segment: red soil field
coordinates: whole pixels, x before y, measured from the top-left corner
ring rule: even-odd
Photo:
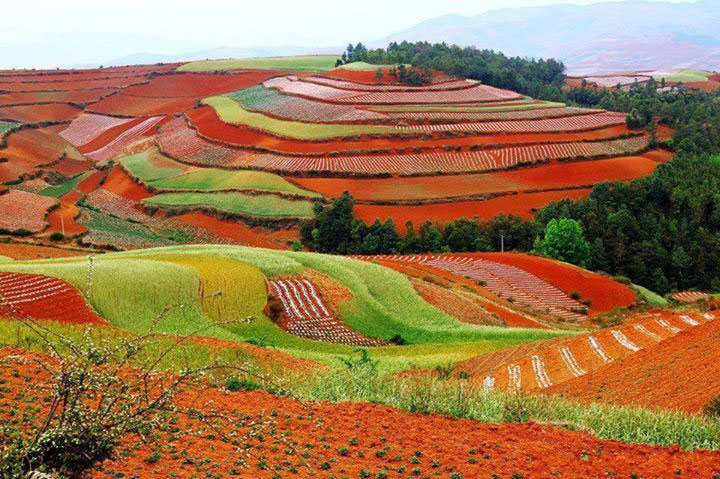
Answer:
[[[496,477],[534,479],[551,477],[586,478],[612,477],[627,478],[632,474],[646,478],[672,477],[675,470],[682,470],[683,477],[708,478],[720,471],[720,451],[683,451],[675,447],[636,445],[597,439],[587,432],[573,431],[560,427],[533,423],[505,424],[480,423],[463,419],[456,420],[444,416],[412,414],[386,406],[363,403],[302,402],[257,391],[230,392],[203,385],[187,387],[175,400],[177,406],[215,412],[219,418],[232,418],[241,413],[250,417],[263,436],[243,439],[251,431],[249,426],[233,426],[234,421],[217,420],[219,431],[190,416],[180,415],[176,426],[179,431],[194,431],[187,434],[160,430],[153,441],[139,441],[137,435],[127,435],[121,442],[117,456],[89,472],[91,478],[107,478],[106,470],[127,477],[173,476],[183,479],[201,476],[228,477],[234,474],[261,479],[277,478],[276,464],[286,470],[297,465],[297,478],[372,477],[386,467],[391,471],[401,466],[416,471],[417,477],[450,477],[453,472],[465,478]],[[40,357],[15,348],[2,348],[0,374],[13,394],[0,397],[0,417],[8,421],[14,406],[22,410],[40,405],[39,417],[47,402],[31,400],[38,394],[34,386],[45,382],[47,374],[32,361],[17,356]],[[249,444],[248,455],[225,439],[229,435]],[[156,450],[163,455],[160,461],[146,461]],[[236,465],[239,457],[245,458],[246,467]],[[348,448],[347,456],[336,452],[342,447]],[[386,447],[390,450],[386,454],[374,454]],[[301,446],[303,459],[295,458]],[[182,454],[171,454],[168,445]]]
[[[159,76],[151,79],[149,84],[133,86],[123,90],[123,94],[138,96],[162,98],[175,97],[184,97],[201,98],[230,92],[255,85],[273,76],[277,76],[281,72],[275,71],[251,70],[247,71],[234,71],[230,74],[216,74],[190,73]]]
[[[146,118],[136,118],[131,121],[111,128],[103,132],[88,143],[78,146],[78,151],[84,154],[93,152],[103,147],[115,139],[124,132],[134,127],[143,122]]]
[[[605,312],[617,307],[624,307],[634,303],[636,295],[629,287],[602,275],[590,272],[579,267],[545,258],[519,253],[480,253],[462,256],[478,257],[518,267],[546,281],[567,293],[575,291],[579,293],[583,299],[592,299],[591,312]]]
[[[146,76],[123,76],[111,78],[106,78],[100,77],[97,79],[58,81],[48,81],[4,82],[0,78],[0,89],[12,92],[58,91],[90,90],[99,89],[106,89],[110,88],[115,89],[123,88],[130,85],[141,83],[146,81]]]
[[[116,166],[108,176],[102,187],[107,190],[133,201],[138,202],[153,195],[147,191],[144,187],[136,183],[120,168]]]
[[[29,274],[10,273],[0,272],[0,317],[7,318],[31,318],[35,320],[49,320],[67,323],[84,324],[104,323],[90,308],[81,293],[69,282],[48,276]]]
[[[273,249],[287,249],[287,244],[293,240],[298,238],[299,235],[297,230],[281,230],[273,231],[258,227],[250,227],[240,222],[219,219],[205,214],[201,212],[194,212],[173,217],[173,219],[192,226],[200,228],[207,231],[212,234],[238,244]]]
[[[546,390],[549,393],[587,401],[627,405],[636,405],[653,408],[675,409],[693,413],[701,412],[711,399],[720,395],[720,348],[716,347],[720,339],[720,320],[714,320],[682,332],[676,336],[584,376],[570,380]]]
[[[89,231],[84,225],[78,224],[75,220],[78,216],[80,212],[79,208],[74,204],[81,198],[82,193],[72,190],[60,198],[60,206],[52,211],[47,217],[49,225],[48,233],[57,232],[63,233],[67,236],[76,236]]]
[[[71,156],[64,156],[59,162],[55,163],[50,167],[45,169],[49,169],[59,173],[66,177],[73,177],[90,169],[93,165],[93,163],[85,159],[75,158]]]
[[[77,185],[76,190],[82,193],[87,194],[97,189],[100,185],[99,183],[101,179],[107,175],[107,171],[96,171],[89,176],[83,180]]]
[[[24,129],[14,132],[7,136],[7,148],[0,150],[0,157],[8,158],[6,162],[0,162],[0,181],[14,180],[20,176],[32,172],[41,165],[52,163],[59,159],[68,145],[58,134],[64,125],[35,129]]]
[[[77,256],[87,254],[81,251],[76,251],[39,245],[19,243],[0,243],[0,256],[4,256],[19,260],[25,260],[55,258]]]
[[[91,103],[97,101],[101,98],[115,91],[114,89],[96,89],[92,90],[64,91],[44,91],[0,94],[0,105],[24,104],[33,103],[42,103],[46,102],[59,103],[71,102],[76,103]]]
[[[47,213],[58,202],[55,199],[19,190],[10,190],[0,194],[0,230],[5,230],[13,232],[19,230],[24,230],[33,232],[37,232],[41,231],[47,227],[46,217]]]
[[[412,200],[434,198],[447,198],[489,194],[504,192],[570,188],[580,186],[585,186],[604,181],[626,181],[645,176],[653,172],[659,163],[647,155],[580,162],[556,162],[531,168],[476,174],[451,176],[409,177],[359,179],[347,178],[314,178],[292,177],[291,180],[307,189],[318,192],[329,197],[338,197],[346,190],[357,200],[366,201],[401,200]]]
[[[69,121],[76,117],[82,110],[75,106],[63,103],[43,104],[18,106],[0,107],[0,119],[5,119],[27,123],[54,122]]]
[[[435,148],[447,146],[496,145],[512,144],[549,143],[556,142],[614,138],[627,132],[626,126],[618,126],[579,133],[552,133],[483,135],[476,136],[427,140],[398,137],[364,139],[366,140],[310,142],[276,137],[248,128],[224,123],[211,107],[203,106],[186,113],[191,123],[201,135],[210,139],[238,146],[252,146],[270,150],[288,153],[324,153],[373,149],[390,149]]]
[[[591,193],[589,188],[539,193],[524,193],[514,194],[482,201],[465,201],[409,206],[381,205],[355,205],[355,213],[357,217],[367,222],[371,222],[378,218],[381,222],[391,218],[402,235],[405,231],[405,225],[406,221],[412,221],[416,228],[426,220],[439,224],[445,223],[461,217],[471,218],[476,217],[482,220],[492,219],[500,214],[511,215],[518,215],[529,220],[534,211],[552,202],[567,198],[572,199],[586,198]]]
[[[100,101],[89,106],[86,111],[104,114],[130,116],[147,116],[168,115],[192,109],[195,105],[195,100],[192,98],[155,98],[126,95],[121,93],[106,97]]]

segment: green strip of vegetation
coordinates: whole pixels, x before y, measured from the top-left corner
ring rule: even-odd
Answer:
[[[86,172],[81,174],[67,180],[63,183],[59,185],[55,186],[48,187],[44,189],[40,192],[40,195],[56,198],[60,198],[75,188],[82,181],[88,177],[93,173],[91,172]]]
[[[255,190],[281,193],[306,197],[321,198],[320,194],[299,188],[278,175],[266,172],[251,170],[227,170],[216,168],[198,168],[186,166],[164,156],[154,149],[120,159],[120,163],[134,176],[150,187],[166,190],[189,191]]]
[[[226,213],[265,218],[311,218],[313,211],[313,203],[305,200],[290,200],[271,195],[253,195],[235,192],[200,193],[192,192],[184,192],[180,193],[163,193],[143,200],[144,204],[169,207],[210,207]]]
[[[223,95],[204,99],[204,103],[214,108],[218,115],[224,122],[262,130],[275,135],[302,140],[312,140],[325,139],[364,134],[385,134],[398,133],[403,130],[392,127],[365,125],[308,123],[295,121],[282,120],[246,110],[236,101]]]
[[[239,59],[211,60],[191,62],[180,66],[176,71],[188,72],[224,71],[238,69],[271,69],[309,71],[328,71],[334,69],[338,55],[307,55],[305,56],[272,57]]]

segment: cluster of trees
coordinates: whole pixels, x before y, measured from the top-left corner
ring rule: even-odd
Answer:
[[[564,200],[537,211],[534,220],[538,229],[555,220],[570,218],[581,224],[590,247],[589,261],[587,267],[629,277],[635,282],[660,293],[691,288],[720,292],[720,161],[715,157],[681,155],[669,163],[659,166],[651,176],[628,183],[605,183],[596,186],[587,200]]]
[[[548,98],[561,97],[564,78],[564,65],[559,61],[552,59],[547,60],[543,59],[538,60],[516,57],[508,57],[501,53],[490,50],[481,50],[474,47],[461,47],[442,43],[416,42],[393,42],[385,49],[370,49],[364,48],[359,52],[353,47],[352,61],[362,61],[374,64],[404,64],[429,70],[438,70],[454,76],[479,80],[490,85],[513,90],[530,96]]]
[[[720,159],[703,156],[680,155],[675,159],[659,167],[652,175],[629,183],[603,183],[595,186],[587,200],[564,200],[540,209],[530,221],[514,216],[501,215],[490,221],[459,219],[438,227],[429,222],[422,223],[417,230],[409,223],[404,234],[400,234],[391,220],[369,224],[355,218],[353,212],[354,199],[346,193],[329,206],[317,205],[314,218],[304,223],[300,231],[304,247],[320,252],[343,254],[404,254],[430,252],[454,252],[510,250],[539,253],[592,269],[629,277],[632,281],[663,294],[673,290],[696,288],[714,291],[720,291]]]
[[[516,216],[507,216],[501,215],[491,221],[486,222],[462,218],[448,223],[440,229],[429,221],[422,223],[416,231],[412,222],[407,222],[405,233],[401,235],[391,219],[383,223],[378,220],[369,225],[353,216],[354,199],[346,192],[329,205],[315,204],[314,218],[303,223],[300,230],[301,240],[304,246],[317,252],[340,254],[405,254],[435,252],[497,251],[501,249],[526,251],[532,248],[536,235],[535,225]]]

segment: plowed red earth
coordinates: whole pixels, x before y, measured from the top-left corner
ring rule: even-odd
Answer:
[[[46,218],[50,226],[48,232],[59,232],[69,236],[76,236],[84,233],[88,230],[85,226],[78,224],[75,220],[80,212],[75,203],[82,197],[82,193],[72,190],[60,198],[60,206],[50,212]]]
[[[292,180],[306,188],[330,197],[338,197],[346,190],[357,200],[378,201],[433,199],[458,197],[518,191],[526,191],[569,188],[580,186],[585,186],[604,181],[629,181],[652,173],[658,164],[657,160],[645,155],[581,162],[556,162],[538,167],[478,174],[451,176],[410,177],[371,179],[333,178],[292,178]]]
[[[711,399],[720,395],[720,320],[715,320],[682,332],[674,337],[586,375],[549,388],[546,392],[588,401],[669,409],[676,409],[694,413],[701,412]]]
[[[572,199],[586,198],[590,194],[591,188],[585,188],[538,193],[527,193],[513,194],[482,201],[463,201],[410,206],[378,205],[355,204],[355,212],[357,217],[367,222],[371,222],[377,219],[384,221],[391,218],[401,233],[405,233],[405,225],[406,221],[412,221],[415,227],[427,220],[437,224],[442,224],[462,217],[471,218],[476,217],[482,220],[494,219],[499,214],[518,215],[529,220],[534,211],[552,202],[567,198]]]
[[[58,134],[64,125],[36,129],[23,129],[10,134],[7,138],[7,148],[0,150],[0,157],[6,157],[8,161],[0,163],[0,181],[13,180],[24,174],[34,171],[38,166],[51,163],[59,159],[68,145]]]
[[[149,97],[190,97],[200,99],[204,97],[225,93],[253,86],[281,73],[276,71],[251,70],[246,72],[235,71],[231,74],[205,74],[193,73],[166,75],[153,78],[149,84],[133,86],[123,90],[124,94]]]
[[[111,115],[136,116],[147,116],[168,115],[189,110],[195,107],[195,100],[192,98],[155,98],[126,95],[121,92],[117,94],[107,97],[100,101],[89,106],[85,111]]]
[[[111,78],[105,78],[100,75],[97,79],[77,80],[70,79],[65,81],[51,81],[35,79],[27,82],[0,82],[0,89],[8,91],[17,92],[54,91],[88,90],[113,88],[117,89],[146,81],[146,76],[132,76],[122,75]]]
[[[90,169],[93,165],[93,163],[85,159],[75,158],[68,156],[66,156],[47,169],[50,169],[61,174],[66,177],[73,177]]]
[[[140,201],[153,195],[147,191],[144,187],[136,183],[120,168],[116,166],[108,176],[102,187],[107,190],[126,198],[136,202]]]
[[[274,231],[256,227],[251,228],[240,222],[236,222],[218,219],[207,215],[201,212],[193,212],[187,214],[176,216],[174,219],[189,225],[200,228],[210,233],[238,244],[273,249],[287,249],[287,244],[300,236],[297,230],[280,230]]]
[[[62,103],[46,104],[31,105],[0,107],[0,119],[5,119],[28,123],[69,121],[76,117],[82,110],[75,106]]]
[[[375,150],[390,150],[420,148],[438,148],[446,146],[496,145],[550,143],[557,142],[615,138],[627,132],[625,126],[619,126],[578,133],[505,134],[439,139],[426,139],[397,137],[383,138],[374,138],[350,141],[334,141],[312,142],[276,137],[246,127],[233,125],[223,122],[211,107],[204,106],[187,112],[186,113],[191,123],[201,135],[213,140],[237,146],[251,146],[269,150],[290,153],[326,153],[344,151]],[[104,101],[113,99],[116,95]]]
[[[80,103],[92,103],[116,90],[108,88],[108,89],[79,90],[77,91],[53,91],[19,92],[4,94],[0,95],[0,105],[6,105],[36,103],[50,102],[57,103],[69,102]]]
[[[67,257],[77,256],[87,254],[83,252],[31,244],[17,243],[0,243],[0,256],[4,256],[19,260],[41,259]]]
[[[106,171],[96,171],[86,178],[79,183],[76,188],[79,191],[86,194],[90,193],[96,189],[100,186],[100,180],[106,176]]]
[[[120,136],[121,134],[130,129],[145,121],[145,118],[137,118],[121,125],[110,128],[102,133],[86,144],[78,147],[78,151],[85,154],[93,152],[105,146]]]
[[[330,403],[300,402],[259,392],[227,392],[208,387],[194,387],[174,399],[178,405],[216,412],[232,417],[246,414],[254,419],[262,437],[243,438],[250,432],[248,426],[234,426],[231,421],[218,421],[221,432],[236,437],[249,446],[247,467],[236,464],[244,455],[217,431],[195,419],[181,416],[173,429],[181,432],[159,431],[152,442],[139,441],[136,435],[128,435],[123,440],[116,458],[106,461],[90,473],[92,478],[120,477],[229,477],[233,475],[263,479],[275,477],[322,478],[385,477],[376,475],[386,467],[390,477],[452,477],[478,478],[487,477],[535,479],[556,477],[579,478],[618,477],[666,478],[677,477],[675,471],[682,470],[682,477],[709,478],[720,471],[720,451],[685,452],[675,447],[666,448],[599,440],[587,433],[533,423],[511,424],[489,424],[435,415],[410,414],[389,407],[364,403]],[[43,401],[30,402],[38,395],[33,385],[44,383],[45,373],[36,363],[18,358],[23,351],[5,347],[0,353],[4,360],[0,365],[0,375],[13,393],[0,396],[0,417],[7,420],[30,407],[45,407]],[[160,461],[146,461],[156,450],[162,455]],[[408,471],[402,476],[393,472],[401,467]],[[348,448],[346,456],[337,452],[339,448]]]
[[[596,274],[572,265],[540,257],[518,253],[482,253],[468,256],[478,257],[517,267],[537,276],[567,293],[575,291],[579,293],[583,299],[592,299],[591,311],[596,312],[608,311],[616,307],[627,307],[635,301],[636,295],[629,287],[602,275]]]
[[[0,272],[0,318],[31,318],[35,320],[46,320],[77,324],[98,324],[105,322],[89,308],[81,293],[72,285],[66,281],[51,277],[39,275]]]

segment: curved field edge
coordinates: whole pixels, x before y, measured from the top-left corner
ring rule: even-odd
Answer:
[[[339,282],[353,294],[352,300],[337,305],[340,319],[350,327],[367,336],[388,339],[399,333],[410,345],[373,348],[384,369],[397,370],[456,362],[482,353],[528,341],[569,334],[565,331],[527,330],[469,325],[449,316],[427,303],[416,293],[409,280],[401,274],[384,267],[348,258],[241,247],[204,245],[161,248],[94,256],[91,267],[87,257],[7,263],[0,264],[0,270],[44,274],[67,280],[83,292],[96,311],[115,326],[137,333],[147,330],[154,318],[169,305],[185,304],[184,308],[172,308],[161,325],[163,333],[186,334],[213,324],[199,297],[201,275],[215,275],[214,280],[224,295],[237,295],[243,286],[240,281],[229,281],[222,267],[223,262],[238,261],[258,269],[266,277],[299,275],[307,269],[313,269]],[[248,341],[276,348],[291,355],[337,365],[337,357],[353,354],[353,347],[307,340],[285,333],[260,311],[255,311],[253,322],[225,325],[206,330],[205,335],[231,341]],[[236,305],[222,303],[222,320],[244,320],[248,314]],[[216,257],[218,264],[197,269],[190,264],[208,256]]]

